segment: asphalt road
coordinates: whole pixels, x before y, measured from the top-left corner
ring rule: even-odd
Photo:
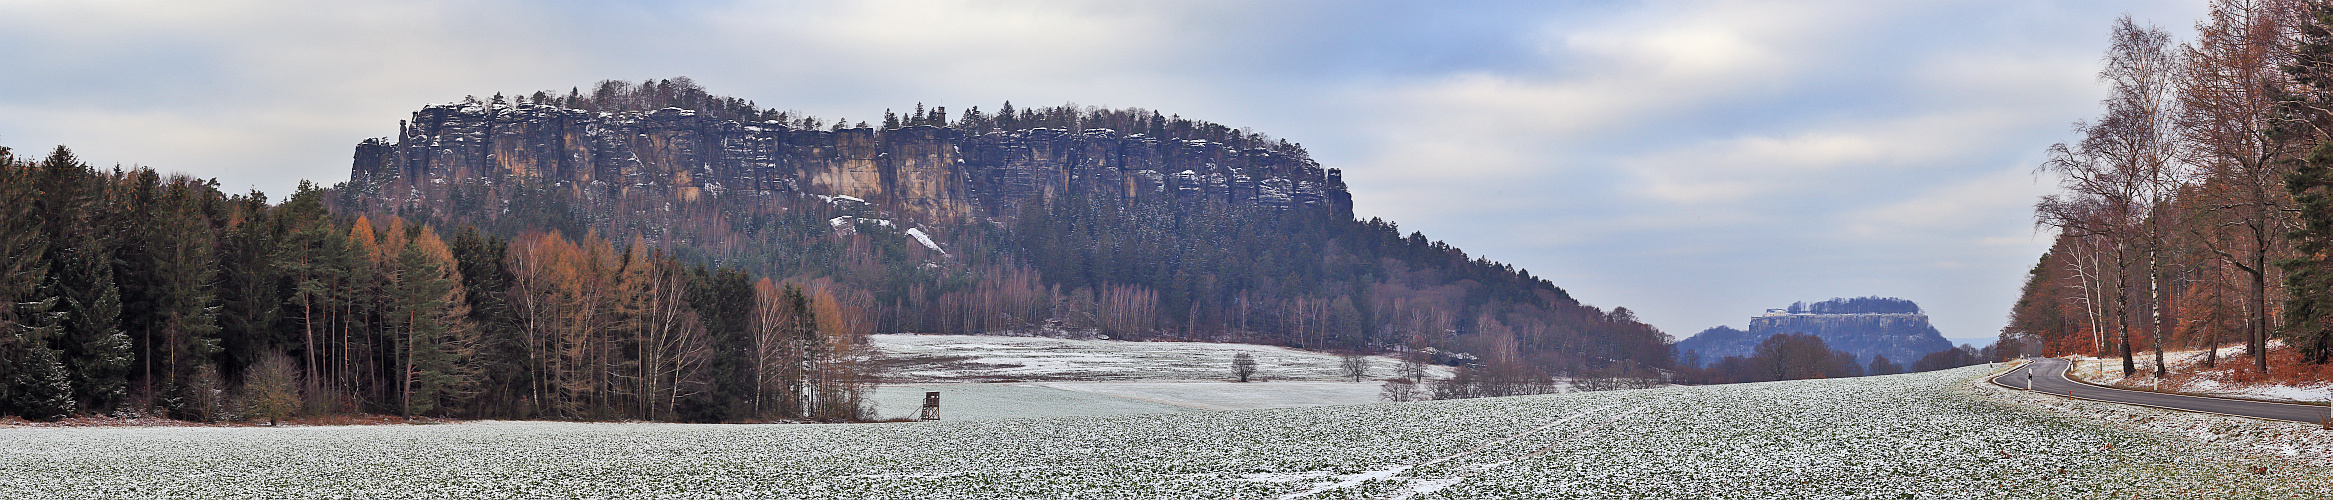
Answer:
[[[2312,423],[2322,422],[2330,415],[2327,406],[2304,405],[2177,395],[2101,387],[2072,380],[2065,376],[2070,364],[2066,359],[2041,358],[2020,368],[1993,377],[1993,383],[2014,389],[2026,389],[2028,372],[2032,374],[2031,385],[2033,391],[2060,396],[2173,409]]]

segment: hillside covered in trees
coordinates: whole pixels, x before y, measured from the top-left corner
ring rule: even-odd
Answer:
[[[839,301],[867,311],[877,332],[1094,334],[1127,339],[1194,339],[1264,343],[1327,350],[1468,352],[1504,372],[1541,377],[1614,366],[1668,367],[1667,337],[1625,311],[1588,307],[1546,280],[1376,219],[1356,220],[1340,171],[1319,166],[1300,146],[1249,131],[1142,109],[1000,106],[993,111],[918,106],[904,114],[886,111],[880,125],[824,121],[711,94],[683,78],[491,97],[424,107],[392,137],[359,144],[349,182],[329,197],[340,216],[393,216],[445,226],[474,226],[503,238],[544,227],[575,238],[594,233],[662,248],[681,258],[793,281],[829,283]]]
[[[623,245],[588,233],[575,238],[537,230],[509,238],[380,216],[336,217],[325,209],[326,192],[306,186],[278,204],[259,193],[223,194],[213,181],[159,175],[149,169],[93,170],[61,146],[39,160],[21,159],[0,147],[0,195],[17,202],[0,205],[0,300],[0,396],[0,414],[43,419],[75,414],[163,412],[174,418],[201,421],[357,412],[490,418],[638,419],[709,421],[860,418],[867,319],[862,309],[839,300],[825,282],[779,283],[731,269],[693,266],[638,240]]]
[[[2036,203],[2036,223],[2055,231],[2055,242],[2033,267],[2001,337],[2004,345],[2028,345],[2044,353],[2120,357],[2123,372],[2169,376],[2161,351],[2241,344],[2243,359],[2224,360],[2212,349],[2202,366],[2233,365],[2250,374],[2322,374],[2333,353],[2333,215],[2333,60],[2333,7],[2320,2],[2216,0],[2206,18],[2196,21],[2196,39],[2177,42],[2168,31],[2124,18],[2115,23],[2100,80],[2111,88],[2100,117],[2077,124],[2078,139],[2050,147],[2044,170],[2060,179],[2060,190]]]

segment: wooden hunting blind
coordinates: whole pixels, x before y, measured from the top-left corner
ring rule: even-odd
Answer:
[[[925,421],[935,421],[940,419],[938,413],[940,392],[934,391],[926,392],[919,419]]]

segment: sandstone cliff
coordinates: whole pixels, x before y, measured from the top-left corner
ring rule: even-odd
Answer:
[[[360,212],[395,213],[427,220],[470,220],[486,226],[532,199],[550,199],[547,210],[610,233],[636,231],[652,241],[706,236],[668,233],[690,217],[770,214],[811,201],[862,200],[884,216],[935,228],[963,222],[1010,219],[1026,204],[1070,195],[1126,201],[1170,197],[1191,206],[1210,204],[1275,207],[1314,206],[1349,216],[1351,201],[1337,169],[1324,169],[1309,158],[1260,148],[1240,149],[1222,143],[1123,133],[1106,129],[1068,130],[1037,128],[971,134],[947,127],[799,129],[782,122],[717,119],[677,107],[643,112],[593,112],[548,104],[468,104],[430,105],[413,114],[394,139],[372,139],[359,143],[342,201]]]
[[[1877,356],[1883,355],[1898,364],[1907,366],[1928,354],[1954,347],[1928,321],[1928,317],[1921,313],[1873,313],[1827,314],[1777,312],[1751,318],[1747,332],[1723,326],[1710,329],[1676,343],[1677,352],[1696,351],[1700,362],[1706,364],[1726,356],[1750,356],[1758,343],[1776,334],[1789,333],[1811,334],[1822,338],[1831,349],[1855,354],[1859,363],[1868,364]]]
[[[1908,366],[1927,354],[1954,347],[1929,322],[1925,313],[1882,313],[1875,314],[1773,314],[1752,318],[1749,331],[1751,337],[1760,339],[1780,333],[1803,333],[1822,337],[1832,349],[1855,354],[1860,363],[1869,364],[1875,356],[1884,355],[1899,364]]]
[[[505,238],[549,231],[587,242],[595,234],[619,248],[638,243],[690,263],[731,269],[833,293],[839,303],[867,311],[869,332],[1075,334],[1241,341],[1330,349],[1379,349],[1398,344],[1460,352],[1509,353],[1547,373],[1600,370],[1625,359],[1635,366],[1669,367],[1668,337],[1625,312],[1585,306],[1548,280],[1377,219],[1356,220],[1340,171],[1320,167],[1297,145],[1248,130],[1148,110],[1058,106],[949,113],[937,107],[885,118],[881,127],[846,127],[705,92],[681,78],[632,84],[610,80],[584,90],[425,107],[401,124],[398,135],[359,143],[348,182],[327,193],[329,207],[340,215],[390,215],[451,231],[467,226]]]

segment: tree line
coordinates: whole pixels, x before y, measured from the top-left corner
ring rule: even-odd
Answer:
[[[945,106],[926,107],[919,102],[905,115],[886,109],[880,126],[883,131],[916,126],[949,127],[975,134],[1043,128],[1081,132],[1088,129],[1109,129],[1125,134],[1144,134],[1152,137],[1205,140],[1229,145],[1236,149],[1263,149],[1296,156],[1309,156],[1301,145],[1247,129],[1133,107],[1113,109],[1069,103],[1053,106],[1017,107],[1008,101],[988,113],[974,105],[952,116]],[[686,76],[664,79],[649,79],[636,83],[623,80],[603,80],[588,87],[573,87],[563,94],[551,89],[528,93],[496,94],[484,100],[469,95],[464,102],[476,104],[555,106],[597,112],[643,112],[672,107],[697,111],[713,119],[755,122],[776,122],[792,128],[811,130],[873,127],[867,122],[838,118],[831,121],[797,111],[762,108],[750,100],[713,94]]]
[[[263,193],[227,195],[212,181],[156,174],[151,168],[94,170],[61,145],[42,159],[19,158],[0,146],[0,194],[19,201],[0,207],[0,318],[0,413],[46,419],[78,414],[153,413],[191,420],[357,413],[460,417],[720,421],[783,419],[849,420],[867,417],[860,391],[872,380],[863,335],[873,329],[864,307],[837,298],[828,282],[781,283],[733,269],[693,266],[638,239],[621,246],[595,233],[532,232],[507,240],[465,227],[447,236],[437,227],[393,217],[337,217],[324,207],[325,192],[305,183],[290,198],[272,205]]]
[[[2100,80],[2110,86],[2101,116],[2075,125],[2078,140],[2052,146],[2042,170],[2059,178],[2059,191],[2036,203],[2036,223],[2057,232],[2052,247],[2031,270],[2002,338],[2004,345],[2030,346],[2044,353],[2120,357],[2125,374],[2139,372],[2143,360],[2155,376],[2169,375],[2162,351],[2243,344],[2248,371],[2293,370],[2299,366],[2276,368],[2269,341],[2282,338],[2293,357],[2284,363],[2318,366],[2333,358],[2333,149],[2333,4],[2301,0],[2214,0],[2192,40],[2174,44],[2168,31],[2123,17],[2113,24]],[[2215,348],[2206,354],[2205,366],[2222,363]]]
[[[1106,201],[1072,194],[1029,206],[1009,223],[956,226],[947,266],[925,265],[940,257],[890,230],[833,231],[820,219],[765,247],[796,265],[780,273],[835,282],[856,303],[869,304],[876,331],[965,334],[1017,332],[1051,335],[1096,335],[1129,340],[1198,340],[1271,344],[1334,352],[1443,352],[1431,361],[1483,372],[1467,380],[1538,380],[1630,366],[1629,374],[1652,373],[1673,363],[1666,336],[1621,307],[1608,311],[1579,303],[1558,286],[1513,266],[1489,261],[1382,220],[1356,220],[1315,207],[1280,209],[1191,202],[1169,198]],[[785,217],[810,221],[842,209],[813,204]]]
[[[1413,231],[1404,237],[1396,224],[1378,219],[1356,220],[1312,207],[1273,208],[1211,204],[1185,206],[1173,198],[1121,202],[1066,196],[1028,206],[1007,230],[1015,253],[1040,279],[1031,283],[1072,291],[1069,304],[1083,303],[1076,290],[1126,288],[1142,312],[1126,324],[1094,323],[1106,333],[1137,338],[1165,337],[1267,343],[1330,351],[1409,352],[1430,348],[1474,355],[1485,370],[1558,375],[1604,369],[1621,362],[1666,369],[1672,361],[1666,335],[1638,321],[1625,307],[1606,311],[1579,303],[1551,282],[1514,267],[1474,256]],[[1091,319],[1074,307],[1064,311],[1073,322]]]
[[[1890,297],[1867,296],[1852,298],[1835,298],[1813,303],[1795,302],[1785,310],[1792,314],[1917,314],[1923,312],[1913,301]]]
[[[1878,354],[1867,365],[1858,362],[1855,354],[1831,349],[1821,337],[1809,334],[1779,333],[1760,340],[1749,356],[1725,356],[1702,366],[1681,362],[1677,377],[1684,383],[1713,384],[1873,376],[1941,370],[1990,362],[2004,358],[2007,353],[1992,347],[1980,348],[1964,345],[1927,354],[1916,360],[1893,360]]]

